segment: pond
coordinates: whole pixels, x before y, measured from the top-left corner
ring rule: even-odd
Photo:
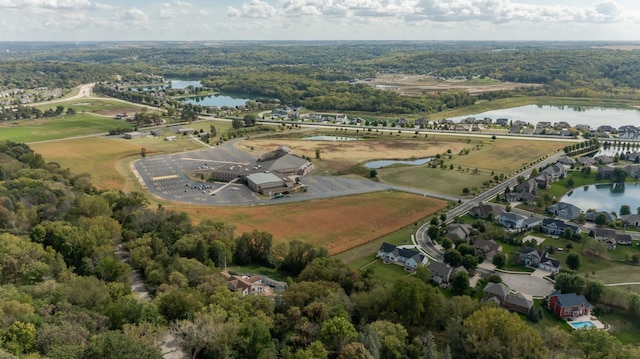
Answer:
[[[627,183],[622,185],[618,184],[599,184],[586,186],[574,189],[573,191],[562,197],[561,201],[575,205],[585,212],[589,209],[594,209],[598,211],[614,212],[619,213],[621,205],[629,205],[633,214],[639,206],[640,208],[640,184],[636,183]]]
[[[254,99],[245,98],[238,96],[233,96],[221,95],[215,94],[217,95],[202,96],[196,97],[192,97],[182,100],[183,103],[189,103],[195,105],[208,106],[225,107],[232,107],[241,106],[245,105],[247,101],[251,101]]]
[[[321,141],[353,141],[358,140],[357,138],[349,137],[330,136],[326,135],[318,135],[316,136],[311,136],[302,138],[302,140]]]
[[[594,128],[603,125],[610,125],[616,128],[625,125],[639,126],[640,122],[640,111],[628,109],[575,106],[554,106],[528,105],[517,107],[490,111],[451,118],[449,119],[457,122],[471,116],[477,119],[482,119],[488,117],[494,120],[498,118],[507,118],[511,121],[521,120],[535,125],[540,121],[547,121],[553,123],[563,121],[568,123],[573,126],[580,124],[586,124]]]
[[[409,160],[380,160],[368,162],[364,164],[364,167],[371,169],[378,169],[396,164],[411,165],[413,166],[418,165],[423,165],[431,161],[433,158],[421,158],[423,159]]]
[[[184,89],[190,86],[195,87],[202,87],[202,84],[200,80],[188,80],[172,79],[168,79],[172,89]]]

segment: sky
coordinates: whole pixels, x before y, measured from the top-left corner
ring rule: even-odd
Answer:
[[[0,41],[123,41],[164,40],[168,41],[239,40],[508,40],[525,41],[529,40],[640,41],[640,0],[634,0],[348,0],[175,0],[166,2],[145,0],[0,0]]]

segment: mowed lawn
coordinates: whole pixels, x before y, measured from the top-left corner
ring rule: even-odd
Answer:
[[[52,103],[41,105],[36,105],[34,106],[44,111],[48,109],[54,109],[60,105],[64,106],[65,110],[69,108],[75,109],[78,113],[87,112],[96,113],[104,115],[114,115],[117,113],[127,113],[131,115],[137,111],[139,111],[144,107],[111,99],[93,99],[85,98],[87,99],[82,99]]]
[[[100,189],[113,189],[118,190],[122,189],[125,181],[124,174],[119,172],[116,167],[116,163],[120,160],[127,157],[136,158],[140,157],[140,146],[124,140],[104,137],[91,137],[47,142],[33,143],[29,146],[36,152],[41,154],[47,162],[58,162],[62,167],[69,168],[74,174],[89,173],[95,186]]]
[[[119,127],[132,128],[133,125],[125,122],[96,116],[88,114],[79,114],[72,116],[67,116],[51,119],[27,120],[13,121],[0,127],[0,140],[9,140],[21,143],[27,143],[57,139],[101,133],[107,133],[109,129],[114,129]]]
[[[387,235],[432,214],[445,207],[448,203],[436,199],[399,192],[378,192],[361,195],[317,200],[290,204],[234,208],[230,207],[198,207],[167,202],[164,207],[186,212],[196,221],[204,219],[215,219],[236,225],[236,234],[259,229],[273,234],[274,242],[287,242],[293,240],[298,240],[327,248],[331,254],[337,254]]]

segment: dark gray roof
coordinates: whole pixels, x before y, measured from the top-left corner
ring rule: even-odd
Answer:
[[[247,179],[251,181],[257,185],[262,185],[262,184],[278,182],[284,183],[285,181],[279,177],[272,173],[254,173],[247,176]]]
[[[532,307],[534,303],[532,299],[525,297],[523,294],[519,293],[514,293],[516,294],[511,294],[507,295],[504,301],[507,303],[523,308],[530,308]]]
[[[396,246],[385,242],[384,241],[380,248],[380,251],[387,253],[389,253],[393,252],[396,248]]]
[[[483,292],[492,294],[500,296],[500,298],[505,298],[510,291],[509,287],[502,283],[495,283],[491,282],[486,285],[486,286],[483,291]]]
[[[552,296],[558,296],[558,304],[563,307],[569,307],[578,306],[583,304],[587,307],[591,307],[590,303],[586,299],[584,295],[578,295],[575,293],[564,293],[566,294],[553,293]]]

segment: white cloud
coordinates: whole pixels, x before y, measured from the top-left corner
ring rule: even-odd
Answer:
[[[111,6],[85,0],[0,0],[0,8],[13,8],[18,9],[23,8],[46,9],[60,9],[64,10],[73,9],[87,9],[91,10],[108,9],[112,8]]]
[[[143,24],[148,22],[149,16],[143,10],[136,8],[131,8],[118,10],[115,15],[117,20],[126,22],[132,24]]]
[[[170,3],[164,3],[162,8],[159,11],[159,17],[162,19],[174,19],[178,17],[188,15],[192,6],[192,3],[177,0]]]
[[[244,3],[239,9],[234,7],[229,7],[227,12],[228,16],[233,17],[262,18],[269,18],[275,15],[277,11],[273,6],[266,2],[261,0],[252,0],[248,3]]]

